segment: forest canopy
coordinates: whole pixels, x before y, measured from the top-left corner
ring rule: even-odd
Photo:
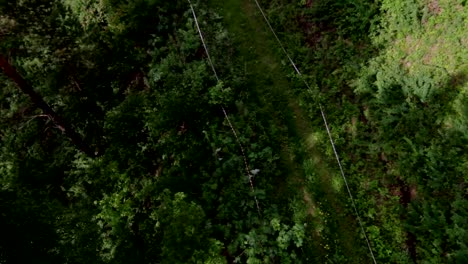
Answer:
[[[306,1],[272,0],[176,1],[148,0],[0,0],[0,223],[0,263],[404,263],[466,263],[468,259],[468,49],[466,0],[322,0]]]

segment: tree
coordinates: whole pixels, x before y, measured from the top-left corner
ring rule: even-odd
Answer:
[[[11,78],[22,91],[23,92],[28,95],[32,102],[39,108],[43,111],[45,115],[53,121],[59,130],[63,132],[76,146],[77,148],[91,157],[95,155],[87,144],[83,142],[78,133],[66,124],[63,120],[43,99],[39,94],[35,92],[33,88],[20,76],[14,67],[10,64],[6,58],[0,55],[0,66],[3,70],[6,75]]]

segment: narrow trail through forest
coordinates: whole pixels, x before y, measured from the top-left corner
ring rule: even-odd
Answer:
[[[350,204],[342,186],[337,189],[336,182],[342,180],[338,172],[337,164],[325,157],[325,149],[318,148],[314,132],[324,132],[325,127],[311,127],[306,113],[300,108],[299,103],[292,90],[281,63],[287,60],[274,51],[279,48],[263,20],[254,2],[250,0],[225,0],[222,5],[211,0],[212,4],[218,6],[226,27],[240,53],[240,58],[245,66],[248,82],[251,92],[258,100],[268,118],[270,127],[282,128],[280,137],[281,147],[281,158],[288,171],[288,178],[285,183],[289,189],[278,191],[279,195],[284,195],[288,197],[291,208],[300,208],[308,214],[306,218],[309,225],[308,233],[311,243],[306,250],[314,257],[316,261],[330,262],[335,252],[347,256],[346,263],[371,263],[365,243],[357,227],[357,222],[350,209],[344,210]]]

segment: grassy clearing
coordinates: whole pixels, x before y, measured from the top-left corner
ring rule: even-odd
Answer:
[[[212,2],[220,8],[219,12],[224,18],[226,28],[234,39],[234,43],[238,47],[240,64],[245,66],[251,93],[255,99],[254,106],[262,109],[263,117],[261,122],[268,122],[268,126],[275,130],[279,130],[278,136],[282,145],[280,154],[283,162],[288,171],[288,178],[274,184],[279,184],[277,196],[288,203],[289,210],[293,211],[293,221],[307,222],[308,226],[308,244],[303,248],[310,260],[325,262],[345,261],[351,263],[365,263],[370,260],[367,254],[365,245],[357,228],[357,224],[353,215],[348,215],[348,198],[343,191],[342,180],[336,168],[335,162],[324,158],[325,149],[320,149],[317,141],[328,140],[323,127],[311,127],[306,114],[300,107],[296,96],[292,91],[290,82],[286,77],[288,73],[283,71],[282,66],[285,60],[278,51],[278,46],[259,14],[254,2],[246,0],[242,1],[227,0],[221,4]],[[288,188],[281,187],[284,183]]]

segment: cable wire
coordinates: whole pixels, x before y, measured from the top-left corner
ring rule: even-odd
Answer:
[[[227,112],[224,106],[221,106],[224,115],[235,137],[241,151],[243,158],[245,168],[249,181],[251,190],[253,194],[255,201],[257,209],[259,215],[261,215],[261,212],[258,200],[255,194],[255,190],[252,179],[253,177],[250,170],[246,155],[245,154],[244,148],[232,123],[231,122]],[[200,28],[196,13],[190,0],[188,0],[195,21],[196,27],[198,32],[207,56],[208,61],[211,67],[216,79],[219,84],[220,80],[217,73],[213,63],[207,46]]]
[[[337,162],[343,179],[349,196],[361,229],[367,243],[368,248],[374,263],[377,264],[369,239],[365,231],[360,215],[358,211],[352,194],[349,187],[348,182],[344,173],[343,167],[334,142],[329,126],[325,113],[324,109],[321,103],[319,101],[320,112],[325,125],[328,136]],[[265,13],[259,3],[258,0],[254,0],[266,23],[275,37],[282,50],[289,60],[291,64],[308,89],[311,90],[309,85],[296,65],[289,54],[286,49],[277,35]]]

